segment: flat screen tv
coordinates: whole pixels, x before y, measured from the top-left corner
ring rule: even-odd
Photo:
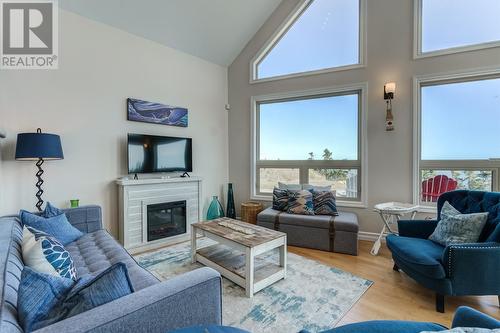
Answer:
[[[128,170],[129,174],[167,172],[192,172],[192,138],[186,138],[159,136],[136,134],[128,134]]]

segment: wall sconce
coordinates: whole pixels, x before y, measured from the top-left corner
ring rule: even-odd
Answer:
[[[384,85],[384,100],[386,100],[386,131],[393,131],[394,129],[394,117],[392,111],[392,99],[394,99],[395,92],[396,88],[396,86],[395,82],[389,82]]]

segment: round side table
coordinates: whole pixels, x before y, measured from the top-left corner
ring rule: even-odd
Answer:
[[[418,206],[413,204],[408,203],[392,202],[388,202],[386,203],[381,203],[374,206],[374,211],[379,213],[383,222],[383,226],[381,231],[375,243],[374,244],[370,253],[375,256],[378,254],[381,244],[382,237],[387,233],[396,234],[398,233],[392,229],[391,225],[395,224],[403,215],[411,214],[411,220],[414,219],[418,209]]]

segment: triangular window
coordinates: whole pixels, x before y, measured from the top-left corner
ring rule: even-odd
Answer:
[[[281,28],[257,56],[253,63],[253,79],[256,80],[302,73],[363,64],[361,48],[362,4],[362,0],[306,0]]]

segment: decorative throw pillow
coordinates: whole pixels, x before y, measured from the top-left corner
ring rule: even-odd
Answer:
[[[478,241],[482,230],[487,220],[488,213],[484,213],[462,214],[446,201],[443,206],[441,212],[441,219],[438,223],[434,231],[429,238],[431,240],[444,246],[454,244],[473,243]]]
[[[331,191],[313,191],[313,197],[314,213],[317,215],[325,215],[338,216],[339,214],[337,210],[336,203],[335,194]]]
[[[19,321],[25,332],[30,332],[37,329],[51,324],[57,321],[49,319],[52,317],[51,310],[56,308],[65,298],[75,283],[73,280],[47,274],[36,272],[26,265],[21,274],[20,284],[18,290],[18,313]]]
[[[25,265],[38,272],[70,279],[75,280],[77,279],[77,273],[72,259],[69,252],[64,247],[64,246],[53,237],[47,234],[33,228],[24,226],[23,231],[22,254]]]
[[[103,271],[94,277],[90,276],[75,283],[71,280],[36,272],[27,267],[23,271],[19,289],[18,306],[20,322],[26,332],[42,328],[49,325],[107,303],[134,292],[125,263],[118,263]]]
[[[71,225],[67,219],[66,215],[60,210],[54,207],[48,202],[45,210],[39,215],[34,214],[24,210],[20,210],[20,219],[23,224],[39,230],[52,236],[59,240],[64,246],[76,240],[81,237],[83,233]]]
[[[273,201],[272,208],[276,210],[282,211],[286,211],[288,206],[289,191],[277,188],[273,188]]]
[[[278,182],[278,188],[280,189],[294,191],[298,191],[302,190],[302,185],[298,184],[285,184],[287,183]]]
[[[82,278],[77,283],[68,295],[62,305],[63,310],[61,312],[66,314],[65,318],[70,317],[89,310],[93,308],[107,303],[127,295],[133,293],[134,289],[130,280],[126,264],[119,262],[106,269],[94,277]]]
[[[290,191],[289,194],[288,205],[287,209],[287,213],[293,214],[310,215],[314,215],[313,197],[311,192],[306,190],[295,191],[297,192]]]

